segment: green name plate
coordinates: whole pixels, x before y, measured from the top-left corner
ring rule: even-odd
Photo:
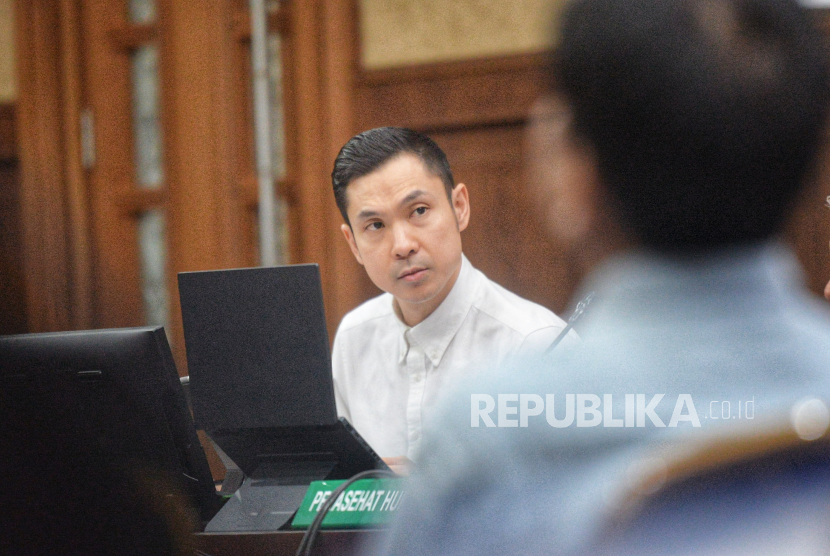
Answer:
[[[403,495],[402,480],[393,478],[373,479],[369,478],[357,481],[345,490],[338,498],[327,514],[321,525],[322,528],[358,528],[379,526],[389,522],[398,508]],[[345,481],[337,480],[335,481],[318,481],[312,482],[292,522],[292,528],[308,528],[322,506],[336,488]]]

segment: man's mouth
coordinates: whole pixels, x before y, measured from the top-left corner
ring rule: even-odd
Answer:
[[[406,281],[417,281],[421,279],[426,274],[427,269],[422,267],[414,267],[404,271],[399,275],[398,279]]]

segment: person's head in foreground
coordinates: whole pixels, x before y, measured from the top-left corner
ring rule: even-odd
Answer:
[[[585,281],[597,295],[580,332],[583,341],[574,352],[521,361],[459,388],[459,395],[446,403],[438,435],[424,447],[420,475],[394,531],[385,540],[386,554],[599,553],[591,548],[607,540],[607,521],[641,479],[659,487],[667,472],[660,449],[734,431],[739,422],[706,416],[715,400],[754,400],[759,420],[743,424],[763,425],[781,417],[786,425],[797,400],[812,397],[830,400],[830,317],[807,296],[794,262],[782,246],[766,245],[779,231],[801,189],[809,180],[824,142],[830,96],[830,71],[824,37],[795,0],[576,0],[567,5],[548,70],[548,100],[537,105],[530,147],[537,162],[537,174],[531,182],[546,221],[557,238],[572,242],[578,253],[604,260]],[[725,498],[698,496],[699,506],[684,506],[653,546],[640,546],[639,554],[691,553],[778,553],[782,539],[794,538],[788,511],[773,503],[764,485],[739,491],[728,511],[682,513]],[[698,408],[680,421],[677,401],[684,395]],[[826,505],[817,532],[826,549]],[[706,542],[743,540],[706,551]],[[646,400],[654,404],[654,420],[648,421]],[[735,529],[715,539],[724,523]]]
[[[341,229],[354,255],[377,287],[394,296],[404,321],[411,326],[419,323],[441,304],[453,286],[461,268],[461,233],[467,226],[470,214],[468,192],[464,184],[455,184],[444,152],[429,138],[411,130],[391,126],[362,132],[348,141],[336,157],[332,178],[336,202],[345,221]]]
[[[583,0],[570,3],[563,16],[560,42],[549,67],[550,98],[537,125],[537,158],[542,160],[539,189],[550,202],[548,222],[558,237],[604,239],[597,231],[616,227],[626,242],[669,254],[696,253],[763,241],[778,231],[795,198],[812,169],[823,140],[830,95],[827,55],[822,35],[807,21],[809,15],[792,0]]]
[[[825,286],[824,291],[823,293],[825,298],[829,301],[830,301],[830,282],[829,280]],[[824,205],[830,208],[830,196],[828,196]]]

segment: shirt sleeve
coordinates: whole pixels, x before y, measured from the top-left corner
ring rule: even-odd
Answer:
[[[349,422],[353,422],[351,416],[349,409],[347,397],[344,390],[345,382],[347,371],[346,359],[343,346],[343,335],[339,328],[334,339],[332,354],[332,372],[335,398],[338,417],[345,417]]]

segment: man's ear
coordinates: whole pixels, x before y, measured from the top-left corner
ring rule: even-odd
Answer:
[[[341,230],[350,248],[356,259],[359,264],[364,265],[359,251],[354,238],[352,229],[349,225],[345,223],[341,225]]]
[[[465,184],[459,182],[452,191],[452,205],[458,225],[459,231],[462,231],[469,225],[470,211],[469,193]]]
[[[528,150],[530,155],[529,184],[545,224],[552,235],[569,243],[578,242],[588,237],[598,224],[601,198],[595,156],[589,145],[575,137],[570,126],[570,113],[566,103],[553,97],[544,97],[535,103],[531,111],[531,123],[528,133]]]

